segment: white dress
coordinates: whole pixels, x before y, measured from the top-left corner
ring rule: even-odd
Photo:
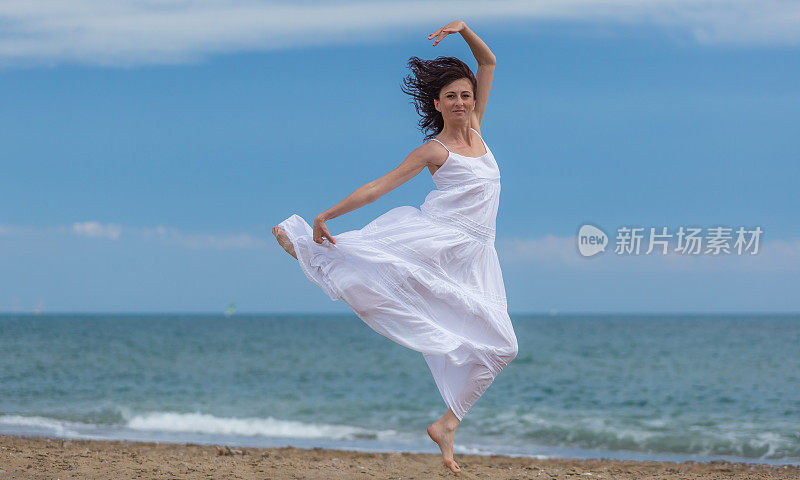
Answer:
[[[280,224],[293,244],[299,263],[307,277],[322,288],[332,300],[343,300],[373,330],[400,344],[423,354],[445,403],[460,420],[517,353],[517,340],[507,309],[506,293],[494,241],[500,191],[500,169],[484,141],[486,153],[479,157],[469,157],[450,152],[446,162],[431,176],[437,188],[429,193],[420,207],[402,206],[390,210],[360,229],[334,235],[335,245],[324,239],[321,245],[313,241],[313,229],[303,218],[294,214]]]

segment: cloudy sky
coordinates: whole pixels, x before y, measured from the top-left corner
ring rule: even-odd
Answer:
[[[0,7],[0,312],[220,312],[233,300],[242,312],[348,312],[343,302],[332,302],[274,242],[269,228],[296,212],[309,221],[358,187],[395,168],[422,140],[415,111],[400,88],[409,57],[457,56],[477,68],[465,41],[455,34],[433,48],[426,35],[452,19],[462,19],[487,42],[499,61],[482,131],[501,168],[502,193],[496,240],[512,312],[800,312],[800,223],[798,114],[800,105],[800,10],[798,2],[672,1],[321,2],[5,0]],[[624,227],[667,228],[672,235],[681,227],[762,229],[757,253],[645,253],[648,234],[639,255],[614,253],[617,232]],[[332,234],[358,228],[396,205],[419,205],[434,186],[426,169],[419,176],[370,205],[328,222]],[[607,250],[590,258],[579,255],[576,236],[582,224],[596,225],[610,237]]]

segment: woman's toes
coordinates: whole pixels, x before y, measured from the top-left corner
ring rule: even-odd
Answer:
[[[449,468],[455,473],[456,473],[460,472],[460,468],[454,460],[449,460],[451,461],[445,461],[445,465]]]

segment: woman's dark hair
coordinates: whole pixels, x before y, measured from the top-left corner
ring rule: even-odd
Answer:
[[[477,88],[477,81],[472,71],[464,62],[457,58],[440,56],[433,60],[422,60],[416,56],[409,59],[408,64],[413,73],[404,78],[402,90],[413,97],[413,102],[418,114],[422,117],[418,123],[425,136],[424,140],[427,141],[439,134],[444,126],[444,121],[441,113],[435,109],[434,100],[439,98],[440,91],[451,82],[463,78],[470,80],[474,93]]]

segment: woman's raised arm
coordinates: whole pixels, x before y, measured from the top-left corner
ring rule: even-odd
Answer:
[[[460,20],[456,20],[442,27],[428,36],[428,40],[435,36],[434,46],[450,33],[460,33],[469,46],[474,56],[478,63],[478,68],[476,73],[477,89],[475,93],[476,106],[474,111],[479,127],[486,109],[493,79],[496,58],[485,42],[466,25],[466,23]]]

